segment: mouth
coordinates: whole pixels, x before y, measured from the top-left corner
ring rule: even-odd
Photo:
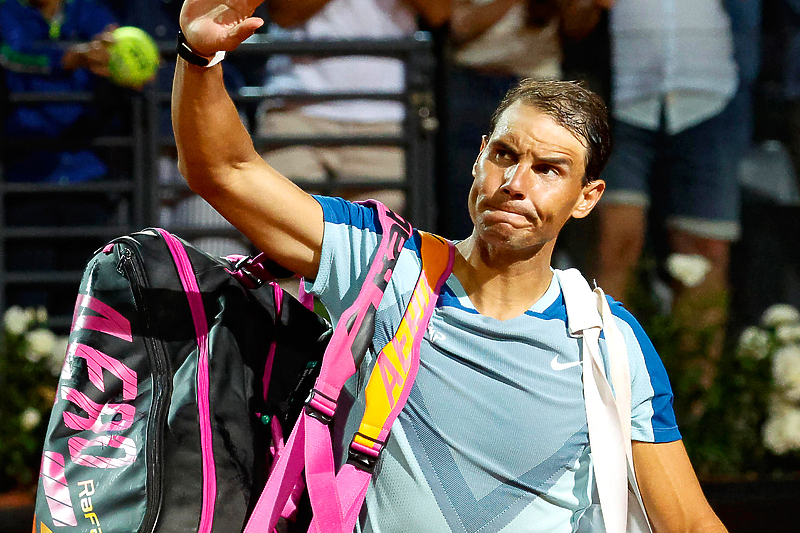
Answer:
[[[484,212],[484,217],[486,222],[501,223],[505,222],[515,227],[527,225],[531,223],[530,217],[526,214],[508,207],[502,208],[493,207],[489,206]]]

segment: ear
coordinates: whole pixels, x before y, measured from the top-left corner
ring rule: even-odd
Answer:
[[[597,204],[601,197],[605,189],[605,183],[603,180],[597,179],[583,186],[580,197],[576,203],[572,213],[572,217],[577,218],[584,218],[590,213]]]
[[[481,147],[478,155],[473,165],[472,174],[473,178],[476,177],[477,171],[478,162],[483,152],[488,144],[489,138],[487,135],[483,135],[481,141]]]

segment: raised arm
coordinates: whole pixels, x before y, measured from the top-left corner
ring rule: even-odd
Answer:
[[[451,22],[451,35],[457,44],[464,44],[478,37],[504,17],[509,10],[515,5],[523,2],[525,0],[496,0],[486,3],[478,3],[468,0],[455,0],[453,4]]]
[[[178,151],[180,169],[192,190],[199,194],[273,260],[296,273],[312,279],[317,275],[323,231],[322,208],[313,198],[265,163],[254,148],[250,136],[240,121],[237,111],[224,86],[221,65],[208,68],[191,65],[179,57],[174,80],[172,98],[172,120]],[[181,11],[180,24],[189,45],[197,54],[209,57],[219,50],[231,51],[263,24],[262,20],[250,16],[262,0],[186,0]]]
[[[633,454],[638,482],[648,516],[656,533],[727,533],[726,528],[717,517],[705,498],[685,450],[681,440],[676,442],[655,444],[639,442],[633,442]]]
[[[556,0],[561,14],[561,20],[562,30],[565,36],[575,40],[579,41],[590,35],[598,23],[603,10],[610,10],[613,6],[616,0]]]

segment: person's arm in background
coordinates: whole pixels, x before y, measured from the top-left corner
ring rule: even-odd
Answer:
[[[561,18],[561,28],[564,35],[569,38],[578,41],[582,40],[590,34],[598,24],[601,15],[604,10],[610,10],[613,6],[616,0],[556,0],[559,10]]]
[[[268,0],[267,4],[270,20],[282,27],[286,28],[295,26],[303,23],[322,9],[331,0]]]
[[[452,4],[451,0],[406,0],[406,3],[413,7],[425,22],[432,28],[440,27],[450,19],[451,15]]]
[[[52,75],[72,71],[83,66],[102,76],[109,76],[107,66],[109,57],[106,47],[111,41],[110,32],[117,27],[116,22],[110,11],[100,4],[88,3],[82,20],[78,21],[81,34],[87,41],[73,44],[66,49],[56,41],[39,40],[32,36],[37,33],[29,25],[32,21],[29,7],[13,2],[1,2],[0,7],[0,63],[4,69],[15,72],[45,75]]]
[[[296,273],[313,280],[318,270],[324,224],[321,206],[313,198],[268,165],[255,150],[248,132],[241,123],[236,109],[224,87],[221,65],[210,68],[198,67],[178,57],[172,96],[172,118],[178,153],[180,170],[192,189],[206,200],[273,260]],[[189,45],[198,54],[211,57],[219,50],[232,51],[264,23],[261,19],[250,17],[254,10],[263,0],[186,0],[181,11],[180,24]]]
[[[70,71],[80,68],[87,68],[96,75],[107,77],[111,74],[108,66],[110,59],[108,48],[113,42],[112,31],[118,27],[116,24],[111,24],[105,28],[103,32],[94,37],[91,41],[84,43],[79,43],[71,46],[64,52],[60,63],[62,68],[66,71]]]
[[[62,66],[67,70],[83,67],[91,70],[94,74],[106,77],[110,76],[108,65],[110,58],[108,47],[114,42],[111,34],[119,25],[113,14],[102,1],[94,0],[87,0],[83,8],[80,12],[80,18],[78,22],[81,34],[91,40],[73,46],[66,51],[62,60]]]
[[[727,531],[706,500],[681,440],[665,443],[649,443],[633,441],[632,445],[634,462],[638,483],[649,519],[656,533],[726,533]]]
[[[456,44],[464,44],[478,37],[504,17],[509,10],[515,5],[525,2],[527,0],[497,0],[487,3],[478,3],[468,0],[453,0],[451,23],[451,34]]]

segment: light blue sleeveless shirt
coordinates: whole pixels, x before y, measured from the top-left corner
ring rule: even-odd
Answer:
[[[593,478],[584,403],[579,339],[569,337],[562,293],[555,275],[546,293],[525,314],[503,321],[479,314],[453,274],[445,283],[422,344],[419,372],[406,405],[398,418],[371,484],[357,530],[366,533],[446,532],[471,533],[562,533],[604,530],[592,508]],[[320,269],[311,290],[320,297],[335,321],[352,304],[364,280],[381,234],[376,214],[371,209],[336,198],[317,197],[324,210],[325,225]],[[647,442],[668,442],[680,439],[672,408],[672,393],[664,367],[641,327],[619,303],[610,300],[611,308],[628,346],[632,385],[632,439]],[[339,411],[350,413],[335,429],[337,453],[342,458],[363,412],[363,391],[376,356],[396,331],[420,272],[420,239],[416,231],[403,250],[379,309],[372,348],[341,396]],[[601,352],[605,358],[605,341],[601,337]]]

